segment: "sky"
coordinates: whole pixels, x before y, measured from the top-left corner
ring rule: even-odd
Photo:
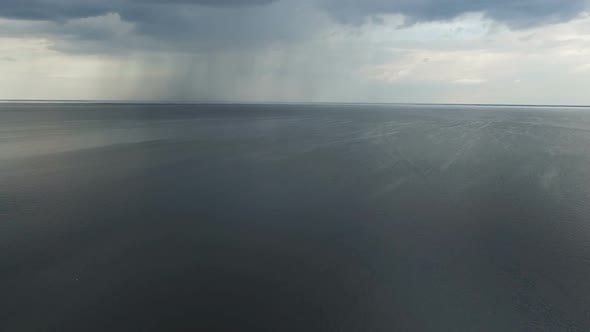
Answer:
[[[123,100],[195,102],[312,102],[552,104],[590,105],[590,0],[167,0],[0,0],[0,99]]]

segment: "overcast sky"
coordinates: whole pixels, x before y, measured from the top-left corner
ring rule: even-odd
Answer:
[[[590,104],[590,4],[588,0],[172,0],[0,0],[0,99],[73,99],[144,100],[214,102],[411,102],[461,103]]]

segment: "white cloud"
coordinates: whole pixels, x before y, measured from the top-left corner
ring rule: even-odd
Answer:
[[[453,83],[458,84],[474,85],[486,83],[487,81],[487,80],[479,78],[461,78],[463,79],[459,79],[452,81]]]

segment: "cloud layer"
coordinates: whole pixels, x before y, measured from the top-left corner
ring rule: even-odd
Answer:
[[[37,32],[37,36],[57,35],[69,40],[76,40],[80,43],[77,48],[82,53],[87,48],[93,52],[101,50],[148,48],[163,48],[191,51],[234,48],[238,49],[258,47],[275,42],[285,42],[316,37],[333,24],[345,24],[358,27],[374,18],[381,20],[388,15],[403,15],[406,26],[422,22],[447,21],[468,13],[479,13],[496,22],[508,25],[512,29],[527,28],[571,20],[585,11],[587,0],[346,0],[174,0],[170,1],[158,0],[0,0],[0,18],[41,22],[49,24],[29,26],[23,33]],[[8,31],[19,31],[6,26],[4,34]],[[63,49],[69,48],[62,42]],[[112,22],[116,18],[119,22]]]
[[[418,22],[448,20],[466,13],[482,12],[491,19],[508,24],[513,27],[524,27],[566,21],[575,17],[588,6],[587,0],[413,0],[310,0],[306,1],[284,0],[166,0],[0,0],[0,16],[6,18],[59,21],[66,19],[105,15],[109,13],[117,13],[129,21],[147,24],[156,16],[169,17],[181,10],[184,14],[191,13],[199,20],[199,12],[204,11],[203,7],[228,8],[260,7],[278,2],[293,2],[305,3],[325,10],[327,14],[345,22],[363,22],[367,17],[394,14],[404,15],[410,22]],[[232,26],[233,21],[226,21],[225,24]],[[157,19],[153,24],[160,24]]]
[[[590,20],[587,0],[219,0],[0,0],[0,73],[0,98],[34,98],[141,99],[264,101],[347,101],[496,102],[569,102],[561,97],[576,101],[588,99],[583,87],[590,85],[590,37]]]
[[[328,10],[342,20],[356,22],[361,22],[368,16],[390,14],[402,14],[411,22],[439,21],[452,19],[463,14],[479,12],[496,21],[508,24],[512,27],[519,28],[558,22],[566,21],[575,17],[587,6],[587,0],[570,0],[566,1],[560,0],[362,0],[328,0],[323,3]]]

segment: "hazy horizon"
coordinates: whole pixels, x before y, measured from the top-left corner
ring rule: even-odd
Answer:
[[[129,104],[151,104],[206,105],[364,105],[419,106],[452,106],[491,107],[518,107],[541,108],[590,108],[590,104],[527,104],[521,103],[517,104],[505,103],[439,103],[417,102],[322,102],[300,101],[291,102],[271,101],[250,102],[246,101],[193,101],[171,100],[116,100],[68,99],[0,99],[0,103],[33,103],[42,103],[57,104],[61,103],[68,104]]]

